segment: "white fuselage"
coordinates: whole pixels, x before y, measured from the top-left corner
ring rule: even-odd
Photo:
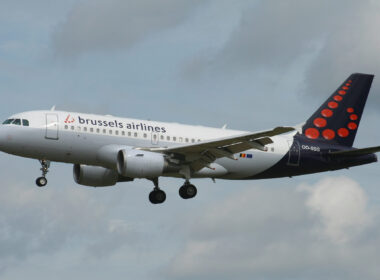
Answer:
[[[0,129],[0,150],[23,157],[42,159],[59,162],[74,163],[108,167],[99,158],[99,151],[107,147],[112,146],[135,148],[164,147],[176,147],[229,136],[240,135],[243,131],[224,129],[150,121],[99,115],[59,111],[31,111],[13,115],[11,119],[28,120],[28,126],[23,125],[3,124]],[[192,177],[204,177],[234,179],[246,178],[263,172],[277,163],[289,152],[289,148],[293,142],[294,132],[271,137],[272,144],[267,145],[269,151],[261,151],[254,149],[245,151],[244,154],[253,155],[248,157],[243,157],[239,154],[235,155],[236,160],[228,158],[221,158],[212,163],[212,168],[204,168],[195,173]]]

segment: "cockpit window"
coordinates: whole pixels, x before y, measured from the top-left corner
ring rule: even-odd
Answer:
[[[15,120],[13,119],[8,119],[4,121],[3,124],[10,124]]]
[[[21,119],[15,119],[12,124],[17,125],[21,125]]]
[[[15,119],[11,118],[13,119],[8,119],[3,122],[4,125],[8,124],[17,125],[21,125],[21,122],[23,126],[29,126],[29,121],[25,119]]]

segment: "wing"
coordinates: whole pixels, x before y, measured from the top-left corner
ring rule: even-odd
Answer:
[[[174,158],[180,159],[182,164],[188,164],[193,171],[196,171],[208,166],[218,158],[227,157],[235,160],[234,154],[250,149],[254,148],[265,152],[267,149],[266,145],[274,142],[269,137],[296,130],[292,127],[276,127],[275,129],[271,130],[253,133],[249,133],[207,141],[200,143],[186,145],[178,147],[166,148],[142,148],[146,150],[164,153]]]

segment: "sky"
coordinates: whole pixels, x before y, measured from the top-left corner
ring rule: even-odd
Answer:
[[[225,124],[232,129],[251,131],[303,123],[352,72],[376,74],[355,143],[356,147],[376,146],[380,137],[378,126],[380,99],[380,64],[378,27],[380,23],[380,2],[373,0],[300,1],[188,0],[79,0],[53,1],[0,0],[0,77],[1,115],[3,119],[17,112],[50,108],[55,104],[57,109],[219,127]],[[0,153],[2,176],[0,203],[0,279],[126,279],[294,279],[379,279],[380,239],[380,190],[378,186],[379,163],[345,170],[291,178],[253,181],[193,180],[198,189],[197,198],[184,201],[177,195],[182,179],[161,178],[161,187],[167,192],[167,201],[161,205],[151,205],[147,199],[153,184],[145,179],[106,188],[91,188],[77,185],[73,180],[71,164],[52,163],[46,188],[36,188],[34,181],[40,174],[38,161]]]

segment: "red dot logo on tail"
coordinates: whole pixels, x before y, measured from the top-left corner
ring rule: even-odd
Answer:
[[[343,138],[347,137],[349,135],[349,131],[345,128],[342,128],[338,129],[338,135]]]
[[[345,95],[347,92],[343,90],[339,90],[338,93],[341,95]]]
[[[310,138],[311,139],[316,139],[318,138],[320,134],[318,130],[315,128],[309,128],[307,129],[306,129],[305,133],[306,137]]]
[[[358,116],[355,114],[351,114],[350,116],[350,120],[354,120],[353,121],[358,119]]]
[[[338,103],[337,103],[333,101],[332,101],[328,103],[328,107],[332,109],[334,109],[338,107]]]
[[[323,118],[316,118],[313,122],[315,126],[321,128],[326,126],[327,125],[327,121]]]
[[[326,117],[327,118],[331,117],[333,114],[332,110],[328,109],[323,109],[321,112],[322,116]]]
[[[356,130],[358,126],[357,125],[357,124],[353,122],[349,122],[351,123],[348,123],[347,127],[351,130]]]
[[[325,139],[330,140],[334,139],[335,137],[335,132],[333,130],[329,129],[325,129],[322,133],[322,135]]]

